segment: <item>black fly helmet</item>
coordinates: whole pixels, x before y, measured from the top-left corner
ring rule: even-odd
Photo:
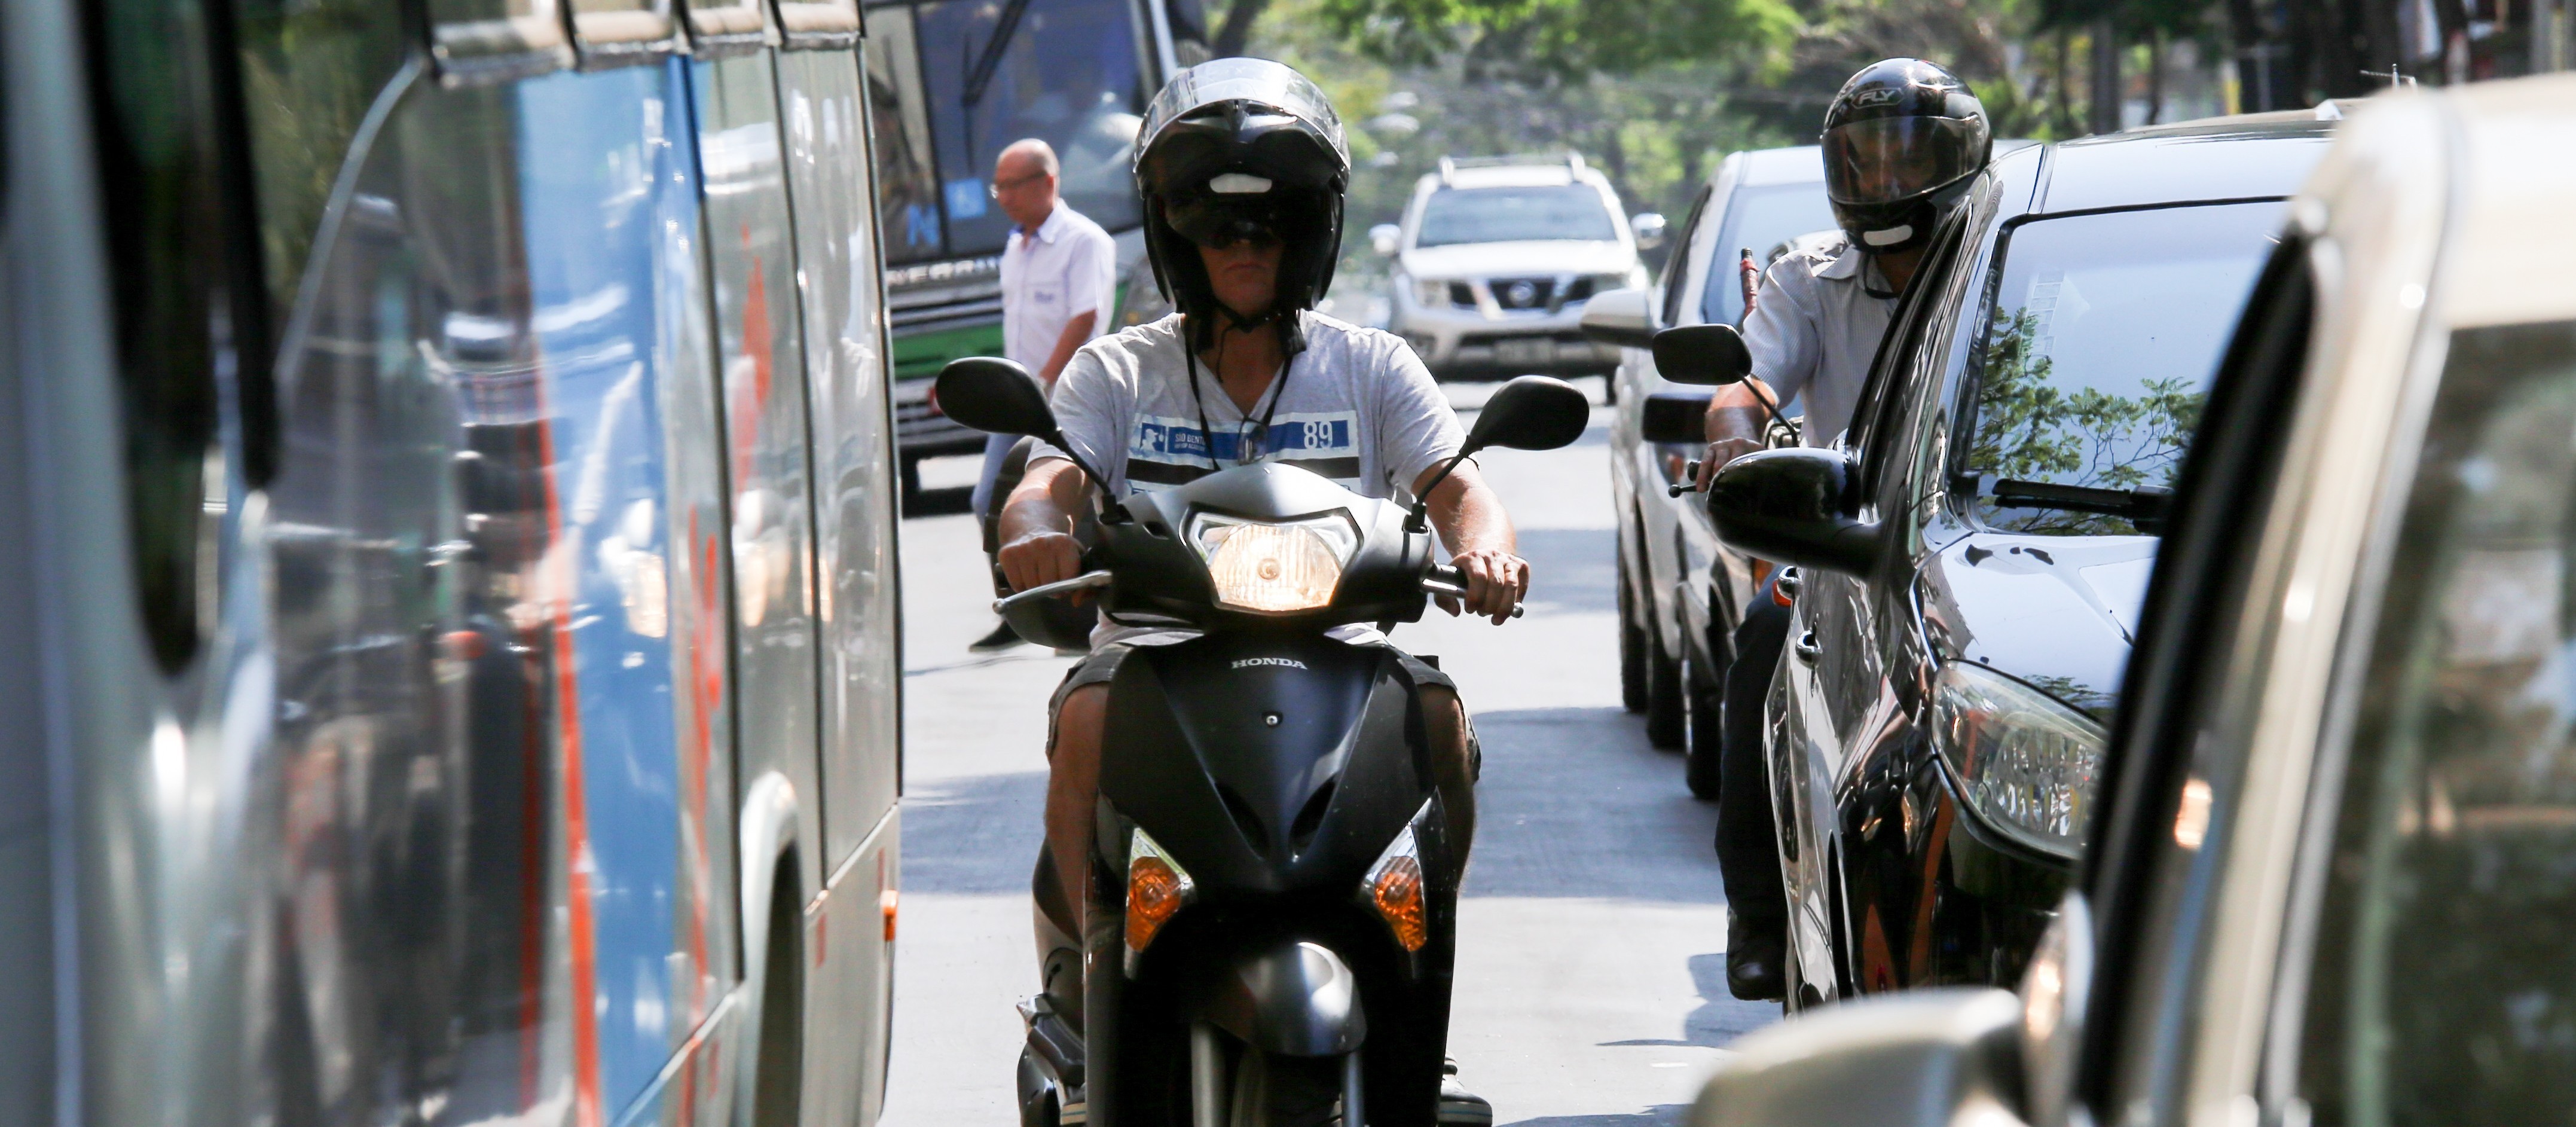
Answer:
[[[1895,58],[1872,64],[1849,79],[1828,109],[1821,140],[1827,192],[1840,225],[1863,250],[1881,254],[1921,245],[1945,216],[1963,201],[1975,175],[1985,167],[1991,152],[1990,126],[1980,102],[1965,83],[1940,65],[1919,59]]]
[[[1154,98],[1142,123],[1134,173],[1145,211],[1144,240],[1159,286],[1175,308],[1188,317],[1195,349],[1213,345],[1216,316],[1246,323],[1218,303],[1196,246],[1275,238],[1284,244],[1276,302],[1266,316],[1281,323],[1283,345],[1291,356],[1304,347],[1299,315],[1315,306],[1329,288],[1339,249],[1350,162],[1341,122],[1322,91],[1297,71],[1274,61],[1229,57],[1200,64],[1177,73]]]

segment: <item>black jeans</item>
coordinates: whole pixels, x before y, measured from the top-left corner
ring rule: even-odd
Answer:
[[[1715,846],[1730,907],[1746,924],[1784,928],[1786,911],[1771,798],[1771,788],[1764,748],[1764,706],[1790,624],[1791,612],[1774,601],[1771,583],[1762,584],[1734,636],[1735,658],[1726,675],[1722,720],[1721,790]]]

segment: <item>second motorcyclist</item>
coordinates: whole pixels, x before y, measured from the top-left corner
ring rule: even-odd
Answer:
[[[1177,74],[1148,110],[1135,167],[1155,274],[1177,313],[1086,344],[1066,366],[1052,393],[1052,409],[1074,453],[1109,479],[1095,483],[1060,451],[1041,445],[1000,515],[1001,566],[1017,591],[1072,578],[1082,570],[1076,520],[1094,487],[1115,496],[1170,487],[1263,457],[1288,461],[1371,498],[1410,498],[1426,486],[1463,440],[1455,416],[1419,359],[1397,337],[1316,314],[1338,256],[1349,161],[1339,119],[1320,90],[1287,66],[1258,60],[1227,58]],[[1092,653],[1070,671],[1051,701],[1045,857],[1036,880],[1040,908],[1062,934],[1081,936],[1083,908],[1109,682],[1131,648],[1173,640],[1171,633],[1101,622]],[[1433,525],[1465,578],[1466,594],[1443,608],[1506,621],[1530,582],[1507,514],[1469,461],[1432,488],[1426,500]],[[1421,693],[1436,782],[1461,845],[1472,838],[1473,738],[1453,686],[1434,679]],[[1442,1123],[1489,1123],[1490,1107],[1451,1081],[1441,1092]]]
[[[1899,57],[1874,63],[1849,79],[1828,108],[1821,140],[1828,195],[1843,237],[1785,254],[1765,270],[1743,333],[1755,377],[1719,390],[1709,404],[1700,488],[1727,462],[1763,448],[1770,412],[1792,399],[1804,398],[1803,445],[1831,447],[1847,429],[1881,338],[1937,227],[1964,203],[1969,187],[1990,156],[1991,139],[1984,109],[1964,82],[1934,62]],[[1728,982],[1738,998],[1778,1000],[1785,990],[1784,959],[1787,916],[1762,736],[1762,709],[1791,624],[1767,582],[1742,617],[1724,690],[1719,825],[1716,844],[1729,904]]]

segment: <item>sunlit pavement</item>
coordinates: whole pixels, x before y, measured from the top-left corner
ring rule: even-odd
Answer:
[[[1710,847],[1715,812],[1686,795],[1677,758],[1648,748],[1638,719],[1618,709],[1605,413],[1580,444],[1556,453],[1491,452],[1479,459],[1516,519],[1537,579],[1526,618],[1501,627],[1439,616],[1397,630],[1399,644],[1441,657],[1474,711],[1485,754],[1478,843],[1464,898],[1451,1047],[1467,1084],[1494,1102],[1498,1123],[1546,1127],[1672,1124],[1730,1038],[1776,1017],[1777,1006],[1733,1001],[1723,986],[1723,893]],[[908,644],[905,851],[893,1056],[885,1122],[890,1127],[1014,1123],[1013,1072],[1022,1032],[1012,1005],[1035,984],[1026,885],[1040,839],[1045,698],[1070,660],[1027,647],[980,660],[964,647],[994,625],[972,519],[937,515],[903,524]],[[1491,386],[1455,387],[1460,404],[1481,401]]]

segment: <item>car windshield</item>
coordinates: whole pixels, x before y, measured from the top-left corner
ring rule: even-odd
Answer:
[[[1499,242],[1567,240],[1610,241],[1617,239],[1616,227],[1599,191],[1587,185],[1447,189],[1434,192],[1424,205],[1415,247]]]
[[[880,179],[894,184],[884,206],[906,209],[888,229],[891,260],[997,253],[1011,228],[1010,220],[987,193],[994,162],[1003,148],[1020,138],[1042,138],[1055,148],[1063,167],[1060,189],[1067,205],[1116,232],[1141,221],[1129,171],[1146,91],[1131,0],[1029,0],[997,51],[992,48],[1009,5],[981,0],[939,0],[908,9],[872,10],[868,24],[872,66],[886,63],[891,74],[871,73],[873,100],[895,99],[900,107],[877,106]],[[932,250],[933,204],[944,235]],[[908,61],[888,57],[903,46],[916,52]]]
[[[1789,242],[1801,235],[1837,227],[1822,181],[1740,189],[1734,193],[1722,228],[1711,245],[1708,276],[1702,299],[1702,318],[1708,322],[1740,326],[1746,310],[1738,267],[1742,251],[1751,250],[1757,263],[1765,266],[1785,250]]]
[[[1975,514],[1993,529],[2031,534],[2116,535],[2151,531],[2154,522],[2120,511],[2127,500],[2154,501],[2136,492],[2169,489],[2195,428],[2205,394],[2252,282],[2275,243],[2283,205],[2264,202],[2099,213],[2026,222],[2005,237],[1991,320],[1971,367],[1974,391],[1958,473],[1977,480]],[[2036,485],[2059,501],[2081,491],[2074,505],[2058,506],[2011,485]]]

